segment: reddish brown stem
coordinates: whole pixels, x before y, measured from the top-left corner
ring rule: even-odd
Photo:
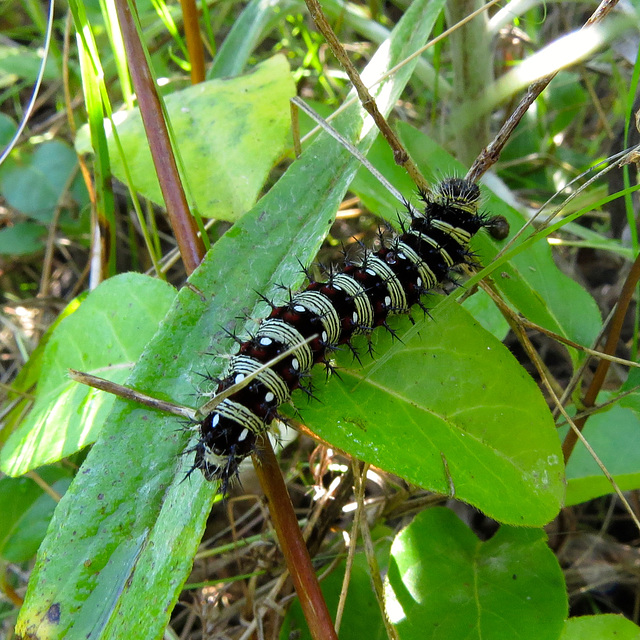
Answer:
[[[640,256],[638,256],[633,264],[622,289],[615,313],[610,322],[608,336],[603,352],[610,355],[614,353],[619,340],[623,324],[627,311],[640,277]],[[601,359],[598,365],[583,401],[584,408],[589,408],[594,406],[599,392],[603,384],[610,365],[610,360]],[[566,465],[576,444],[578,437],[574,430],[570,430],[563,443],[563,453]],[[576,419],[574,423],[581,432],[589,416],[585,416],[582,418]]]
[[[170,221],[187,273],[190,274],[198,265],[204,256],[205,249],[201,239],[198,235],[196,223],[190,212],[179,174],[159,98],[136,27],[136,22],[132,14],[135,8],[131,6],[128,0],[117,0],[116,8],[126,50],[128,63],[151,153]]]
[[[185,33],[189,55],[191,69],[190,73],[191,83],[196,84],[205,80],[204,59],[204,50],[200,34],[198,18],[198,13],[195,0],[181,0],[181,4]]]
[[[325,602],[304,540],[288,493],[272,447],[267,437],[259,454],[253,456],[254,464],[260,482],[268,501],[272,522],[278,538],[312,638],[316,640],[337,640],[332,620]]]

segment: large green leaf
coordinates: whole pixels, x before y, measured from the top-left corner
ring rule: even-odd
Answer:
[[[27,361],[12,383],[10,392],[8,392],[6,404],[11,406],[11,410],[6,413],[4,420],[3,428],[0,432],[0,445],[4,444],[9,437],[20,424],[25,416],[31,409],[33,402],[32,393],[40,379],[46,346],[60,323],[67,317],[76,311],[87,294],[81,294],[65,307],[43,335]]]
[[[422,512],[394,540],[387,580],[386,599],[387,614],[396,627],[401,640],[447,640],[463,638],[467,640],[502,640],[506,638],[522,640],[556,640],[563,626],[568,608],[562,571],[554,555],[547,545],[544,531],[503,526],[489,541],[482,542],[447,508],[434,508]]]
[[[227,220],[235,220],[253,205],[269,171],[281,155],[286,143],[290,141],[290,119],[289,100],[296,92],[286,59],[279,54],[259,65],[252,73],[230,80],[211,80],[168,95],[164,99],[188,178],[188,196],[193,196],[192,207],[197,208],[204,216]],[[119,115],[117,129],[120,140],[126,152],[126,161],[132,176],[135,189],[159,205],[164,203],[138,109]],[[108,140],[113,173],[122,181],[126,181],[125,167],[111,135]],[[90,150],[85,132],[76,143],[77,150],[86,152]]]
[[[17,626],[17,633],[49,637],[160,638],[181,587],[188,574],[216,489],[198,473],[183,481],[192,459],[184,454],[190,433],[177,429],[175,419],[117,399],[110,418],[77,477],[57,509],[40,551]],[[231,349],[231,341],[220,327],[233,328],[242,309],[252,312],[259,298],[255,291],[267,292],[274,282],[300,282],[298,259],[308,262],[318,249],[358,163],[333,140],[323,135],[294,163],[273,189],[216,244],[179,296],[158,333],[145,350],[127,383],[147,391],[153,390],[186,404],[192,403],[200,372],[224,366],[224,358],[209,366],[203,364],[204,352],[226,353]],[[424,44],[443,3],[416,0],[396,27],[391,41],[382,46],[367,67],[369,82]],[[344,111],[336,127],[366,148],[375,134],[358,104]],[[375,89],[381,111],[390,111],[412,71],[411,63]]]
[[[145,344],[154,334],[175,296],[175,290],[164,282],[138,274],[131,273],[115,277],[103,283],[91,293],[75,312],[60,322],[47,342],[43,355],[35,403],[27,417],[11,435],[0,453],[0,468],[9,475],[18,476],[30,470],[68,456],[94,441],[115,400],[114,396],[74,382],[68,377],[68,368],[75,368],[122,384],[127,379]]]
[[[17,223],[12,226],[0,229],[0,254],[8,256],[13,256],[30,254],[44,249],[47,233],[47,229],[42,225],[27,221]]]
[[[559,511],[564,493],[563,466],[559,439],[549,410],[535,383],[504,346],[484,329],[459,305],[448,305],[444,311],[436,306],[431,312],[432,317],[421,331],[391,351],[393,337],[383,332],[375,332],[372,342],[376,353],[394,353],[381,368],[376,360],[361,368],[348,356],[340,358],[339,377],[327,385],[317,384],[315,393],[320,401],[299,406],[306,424],[325,440],[351,454],[427,488],[469,502],[500,522],[522,525],[541,525],[550,521]],[[407,318],[395,321],[392,327],[402,335],[411,327]]]
[[[43,51],[24,46],[20,46],[14,41],[0,46],[0,86],[4,87],[14,85],[18,79],[35,84],[42,62]],[[43,79],[47,81],[58,80],[61,75],[53,55],[47,58],[44,71]]]

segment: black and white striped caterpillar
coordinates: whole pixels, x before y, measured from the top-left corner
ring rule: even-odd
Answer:
[[[478,210],[480,191],[476,184],[452,177],[443,181],[432,192],[421,195],[425,204],[424,213],[408,207],[411,218],[410,225],[376,252],[366,252],[358,262],[348,262],[342,271],[330,274],[326,282],[310,281],[306,288],[293,296],[287,304],[273,308],[269,317],[261,322],[254,336],[240,344],[239,352],[231,357],[225,376],[219,380],[216,393],[220,393],[263,368],[246,386],[220,402],[199,425],[200,437],[195,449],[195,460],[191,470],[200,469],[207,480],[220,480],[220,492],[226,492],[230,481],[237,475],[240,462],[259,448],[259,439],[268,431],[270,423],[277,417],[278,407],[288,401],[294,388],[304,388],[303,381],[314,364],[323,363],[328,366],[327,355],[357,334],[367,334],[377,327],[387,325],[388,315],[407,313],[428,292],[451,279],[451,271],[460,265],[468,264],[471,256],[469,241],[483,226],[492,226],[492,221]],[[263,366],[287,351],[292,352],[270,367]]]

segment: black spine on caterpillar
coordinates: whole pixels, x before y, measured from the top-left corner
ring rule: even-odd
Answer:
[[[313,364],[327,363],[327,355],[342,344],[349,344],[353,335],[369,333],[378,326],[387,326],[388,315],[406,313],[429,291],[450,279],[451,270],[470,261],[469,241],[482,227],[491,225],[489,218],[478,212],[480,192],[476,185],[465,180],[453,178],[442,181],[432,193],[422,194],[426,209],[420,214],[410,207],[411,223],[401,234],[375,252],[366,252],[360,262],[347,264],[342,271],[331,274],[326,282],[312,282],[302,291],[292,296],[288,304],[273,308],[269,317],[261,322],[255,336],[241,344],[237,355],[231,357],[226,376],[218,383],[217,394],[239,382],[284,352],[297,346],[294,352],[270,367],[264,369],[246,386],[222,401],[199,425],[200,437],[195,449],[195,460],[192,470],[200,469],[207,480],[220,480],[220,492],[226,493],[230,482],[236,476],[242,460],[258,450],[260,438],[264,437],[281,404],[289,400],[292,390],[303,387]]]

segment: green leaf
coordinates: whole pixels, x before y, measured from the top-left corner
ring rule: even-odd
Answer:
[[[625,491],[640,488],[640,452],[636,444],[640,438],[640,422],[636,406],[635,410],[628,408],[631,404],[638,404],[637,397],[622,400],[627,406],[614,405],[589,417],[583,431],[584,436],[621,489]],[[614,492],[613,487],[582,443],[578,441],[567,465],[567,506],[578,504],[599,496]]]
[[[44,223],[50,223],[57,206],[62,204],[61,199],[67,192],[69,186],[68,182],[76,174],[78,162],[76,154],[70,146],[59,140],[51,140],[38,145],[33,153],[27,157],[22,167],[15,162],[2,168],[0,172],[0,188],[4,197],[10,205],[24,214]],[[75,187],[71,194],[77,206],[81,208],[88,200],[86,189],[81,185],[81,180],[76,176]]]
[[[386,607],[389,618],[396,627],[401,640],[446,640],[462,638],[469,640],[503,640],[507,638],[521,640],[556,640],[563,626],[568,607],[562,571],[554,555],[548,547],[544,531],[503,526],[489,541],[482,542],[447,508],[434,508],[422,512],[394,539],[386,587]]]
[[[5,255],[25,255],[37,252],[43,249],[47,232],[46,228],[42,225],[31,222],[19,222],[10,227],[6,227],[0,230],[0,254]]]
[[[7,561],[17,563],[25,562],[33,557],[44,537],[56,504],[52,496],[46,493],[30,478],[1,478],[0,483],[0,513],[4,514],[0,522],[0,556]],[[71,481],[71,472],[62,468],[51,467],[40,470],[40,477],[59,494],[64,494]]]
[[[30,409],[32,404],[31,393],[40,378],[42,369],[42,362],[46,346],[53,333],[62,320],[76,311],[81,301],[85,298],[87,294],[82,294],[66,306],[46,331],[11,385],[11,389],[8,393],[6,405],[12,404],[12,409],[5,415],[3,428],[0,432],[0,444],[3,444],[20,423],[25,415]],[[15,397],[23,397],[15,402]]]
[[[13,119],[4,113],[0,113],[0,146],[5,147],[10,141],[15,133],[17,128],[16,124]]]
[[[289,99],[296,93],[286,59],[279,54],[266,61],[249,74],[236,79],[208,81],[165,96],[165,102],[188,177],[189,194],[195,199],[190,204],[205,216],[226,220],[235,220],[253,205],[269,171],[281,155],[290,134]],[[139,112],[134,110],[125,113],[117,128],[136,190],[155,203],[164,204]],[[112,135],[109,135],[109,147],[113,173],[121,180],[126,181],[123,164]],[[86,133],[75,142],[79,152],[89,151]]]
[[[431,310],[432,319],[421,328],[420,334],[405,340],[406,331],[411,327],[408,318],[394,319],[392,326],[402,337],[401,348],[391,349],[394,339],[386,332],[375,332],[371,340],[376,354],[392,354],[383,366],[364,355],[366,365],[360,368],[349,354],[338,357],[339,377],[324,385],[318,379],[314,392],[320,401],[299,406],[306,425],[324,439],[342,450],[426,488],[468,502],[499,521],[519,525],[541,525],[551,520],[559,511],[564,493],[563,470],[560,442],[548,407],[534,382],[505,347],[482,328],[458,305],[452,304],[443,311],[439,305]]]
[[[77,311],[60,323],[49,340],[45,349],[35,404],[27,417],[10,437],[0,453],[0,468],[9,475],[18,476],[32,469],[68,456],[94,441],[115,400],[114,396],[74,382],[68,376],[68,368],[74,368],[120,383],[124,382],[146,343],[156,331],[159,323],[175,296],[174,290],[164,282],[134,273],[115,277],[106,281],[89,295]]]
[[[640,628],[632,622],[621,615],[595,615],[591,616],[584,616],[570,619],[566,621],[565,626],[559,640],[640,640]]]
[[[215,493],[215,486],[196,473],[184,481],[193,457],[182,455],[189,446],[189,434],[179,429],[175,419],[118,399],[112,414],[56,512],[39,554],[16,628],[16,634],[37,634],[52,639],[92,633],[92,638],[159,638],[192,564]],[[268,292],[270,283],[286,282],[294,286],[300,279],[298,260],[309,261],[320,245],[358,163],[337,143],[324,134],[291,166],[275,187],[214,246],[189,281],[192,287],[181,289],[174,305],[128,379],[130,385],[187,404],[192,403],[194,390],[201,382],[198,373],[223,367],[225,358],[202,360],[206,352],[224,353],[230,351],[232,342],[220,327],[233,327],[242,309],[253,310],[259,298],[255,291]],[[395,28],[392,41],[385,44],[369,63],[365,76],[368,83],[424,45],[443,2],[416,0]],[[412,72],[412,63],[376,87],[375,94],[381,111],[388,114]],[[344,111],[337,124],[343,134],[369,145],[373,137],[359,104]]]

